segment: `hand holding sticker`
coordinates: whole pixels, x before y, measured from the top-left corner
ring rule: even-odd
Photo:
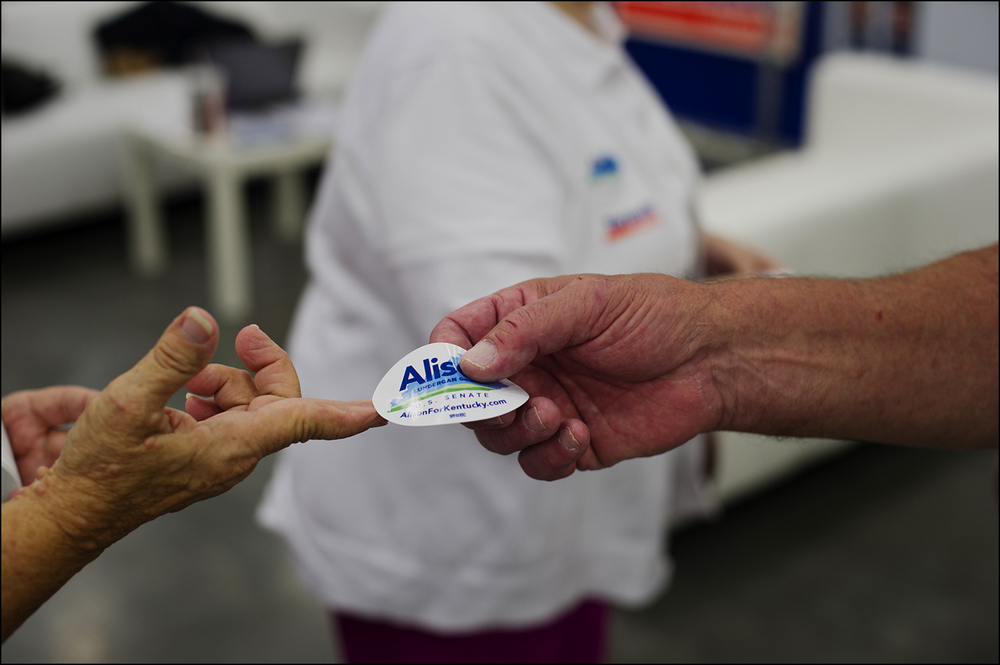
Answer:
[[[528,400],[528,393],[506,379],[492,383],[475,382],[464,375],[459,368],[459,360],[466,351],[458,346],[446,343],[434,343],[416,349],[395,364],[378,384],[372,399],[377,411],[390,422],[410,426],[426,426],[477,421],[499,416],[517,409]]]

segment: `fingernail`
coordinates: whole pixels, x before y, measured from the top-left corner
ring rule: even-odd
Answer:
[[[488,340],[483,339],[478,343],[463,356],[462,360],[467,361],[478,368],[483,369],[489,365],[497,355],[497,351],[495,345]]]
[[[212,335],[214,331],[214,326],[209,320],[196,309],[190,309],[182,326],[183,331],[188,339],[192,342],[199,345],[205,343]]]
[[[188,392],[187,392],[185,397],[185,401],[192,398],[197,397],[197,396],[192,393]]]
[[[570,428],[566,427],[559,433],[559,440],[564,449],[570,452],[577,452],[580,448],[580,444],[573,435]]]
[[[545,430],[545,426],[536,407],[533,407],[524,413],[523,420],[526,428],[535,433],[543,433]]]

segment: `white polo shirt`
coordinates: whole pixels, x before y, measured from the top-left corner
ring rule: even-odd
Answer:
[[[375,29],[347,95],[331,167],[324,175],[308,229],[307,256],[312,278],[296,314],[289,346],[306,396],[352,400],[370,395],[383,373],[407,352],[427,342],[431,329],[444,315],[472,300],[525,279],[569,273],[659,271],[682,276],[694,270],[698,235],[689,213],[698,174],[695,159],[656,96],[615,42],[598,39],[547,3],[391,5]],[[546,484],[526,477],[515,458],[488,453],[464,427],[407,428],[390,425],[348,440],[297,445],[283,452],[258,514],[260,521],[289,541],[304,581],[330,608],[449,631],[544,621],[584,597],[600,597],[625,603],[645,602],[662,587],[669,568],[663,553],[672,453]],[[610,9],[601,6],[597,14],[604,28],[616,29]]]

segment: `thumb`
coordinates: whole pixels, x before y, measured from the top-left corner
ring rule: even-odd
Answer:
[[[593,299],[593,293],[603,288],[602,282],[596,276],[585,275],[574,278],[563,287],[508,314],[461,358],[461,371],[470,378],[479,381],[493,381],[512,376],[531,363],[537,356],[549,354],[588,341],[596,303],[602,302],[604,298]],[[555,280],[537,280],[540,289],[556,284]]]
[[[152,349],[130,370],[116,379],[112,385],[114,391],[146,412],[159,412],[164,408],[168,400],[211,361],[218,343],[218,327],[212,316],[204,310],[196,307],[189,307],[168,326]]]

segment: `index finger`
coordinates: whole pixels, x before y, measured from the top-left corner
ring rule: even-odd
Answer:
[[[574,280],[576,276],[561,276],[553,278],[529,280],[476,300],[454,311],[439,322],[431,332],[430,342],[448,342],[468,349],[484,337],[509,314],[526,305],[561,289]]]
[[[317,439],[333,440],[356,435],[372,427],[386,424],[385,419],[380,416],[370,400],[340,401],[306,398],[277,400],[250,414],[248,418],[218,421],[222,427],[236,427],[235,439],[249,441],[260,458],[276,452],[294,443]]]
[[[537,358],[586,342],[601,331],[602,326],[607,325],[605,314],[620,307],[621,296],[615,294],[615,278],[591,275],[580,275],[532,281],[518,287],[532,286],[543,296],[532,299],[524,298],[525,303],[506,314],[497,306],[498,321],[462,357],[460,362],[461,372],[475,381],[494,381],[509,377],[525,368]],[[483,326],[489,317],[470,320],[471,325]]]

